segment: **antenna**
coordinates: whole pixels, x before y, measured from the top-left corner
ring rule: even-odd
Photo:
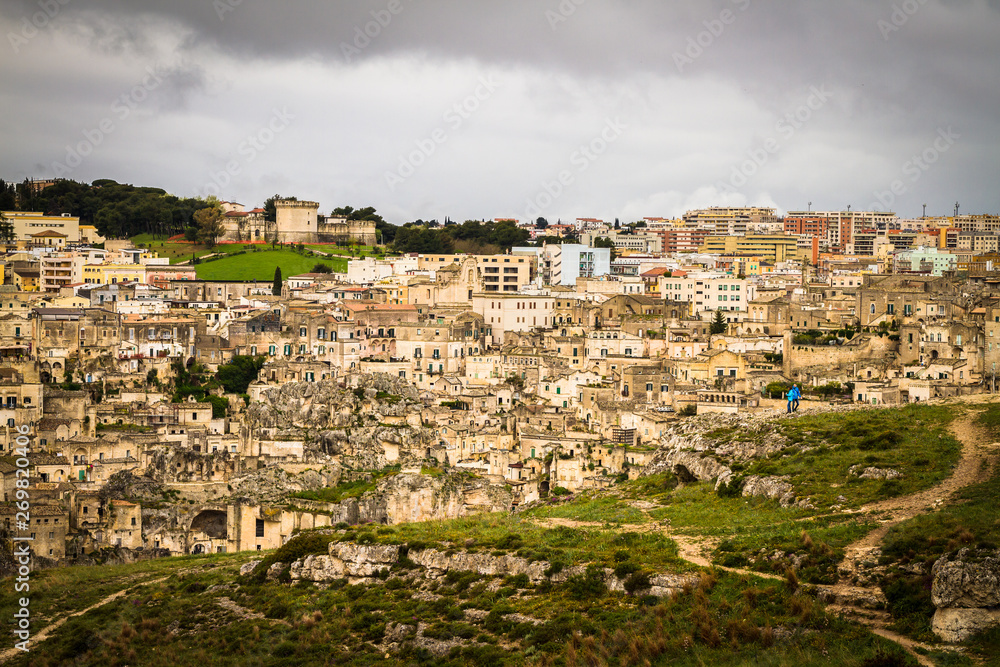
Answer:
[[[956,202],[955,207],[955,216],[956,218],[959,214],[959,211],[960,207],[959,202]]]
[[[926,218],[926,213],[927,203],[923,204],[923,218]]]
[[[810,202],[812,201],[808,202],[808,212],[812,213],[811,212],[811,210],[812,202]]]

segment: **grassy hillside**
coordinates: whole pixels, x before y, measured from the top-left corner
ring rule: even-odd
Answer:
[[[706,571],[694,586],[674,598],[637,597],[609,591],[588,572],[556,585],[546,580],[537,586],[517,577],[503,579],[458,572],[430,581],[414,577],[405,560],[366,587],[335,581],[325,589],[238,576],[239,566],[256,553],[177,559],[108,568],[75,568],[37,573],[33,579],[32,600],[39,628],[123,589],[126,594],[63,624],[43,643],[8,664],[41,667],[70,664],[175,666],[194,665],[645,665],[912,665],[891,643],[828,615],[808,593],[794,593],[785,582],[760,581],[723,572]],[[335,539],[364,542],[396,541],[416,534],[441,537],[474,534],[481,550],[514,552],[569,544],[592,557],[606,552],[609,560],[629,569],[691,569],[675,561],[669,541],[655,536],[623,536],[603,530],[542,530],[512,519],[482,518],[453,522],[351,530]],[[324,552],[328,538],[310,532],[291,542],[270,558],[287,561],[309,551]],[[2,601],[0,613],[11,613],[10,600]],[[632,547],[644,544],[653,550],[632,552]],[[443,656],[429,649],[446,645]],[[657,543],[667,557],[655,554]],[[419,627],[420,640],[411,640]]]
[[[347,258],[323,259],[315,256],[309,257],[290,250],[268,250],[232,256],[199,264],[195,268],[199,279],[206,280],[251,281],[272,281],[276,267],[280,266],[284,278],[309,272],[317,263],[325,264],[336,272],[345,273],[347,269]]]
[[[807,504],[781,507],[777,500],[740,497],[738,488],[681,482],[668,471],[606,489],[536,506],[518,514],[497,513],[454,520],[383,526],[366,525],[303,533],[275,552],[181,558],[112,567],[76,567],[37,573],[31,578],[34,631],[107,599],[107,603],[66,621],[28,656],[16,656],[12,665],[468,665],[836,665],[886,667],[918,664],[901,647],[825,610],[820,584],[835,584],[846,547],[872,531],[886,515],[882,503],[936,487],[954,469],[962,446],[946,429],[957,418],[968,428],[976,407],[920,405],[897,410],[865,410],[775,420],[758,430],[718,430],[711,435],[720,446],[744,439],[783,437],[770,458],[738,464],[737,474],[784,475]],[[937,513],[926,513],[894,526],[881,545],[888,569],[881,581],[893,630],[929,642],[929,580],[909,567],[965,545],[993,548],[1000,540],[996,504],[1000,478],[987,462],[982,474]],[[366,585],[291,583],[287,565],[303,555],[326,553],[330,541],[400,545],[408,551]],[[498,556],[508,554],[547,564],[544,578],[533,584],[527,576],[497,577],[453,571],[433,580],[407,554],[424,548]],[[1000,665],[1000,629],[979,635],[964,645],[965,654],[920,649],[935,665]],[[674,596],[644,596],[651,577],[663,574],[692,576],[692,583]],[[898,470],[903,476],[890,482],[859,479],[850,469],[857,464]],[[994,430],[1000,423],[1000,406],[987,406],[975,420],[979,427]],[[608,591],[602,572],[611,569],[633,594]],[[240,565],[264,556],[254,574],[239,576]],[[11,596],[0,596],[0,614],[9,618],[14,608]],[[276,582],[264,576],[273,563],[286,564]],[[706,560],[722,567],[698,567]]]

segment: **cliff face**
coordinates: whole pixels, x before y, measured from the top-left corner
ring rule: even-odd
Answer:
[[[322,460],[327,457],[339,457],[346,468],[363,469],[379,469],[397,461],[425,458],[428,448],[435,443],[434,433],[419,424],[420,404],[417,399],[417,389],[403,380],[387,375],[381,374],[361,377],[358,389],[348,390],[331,380],[314,383],[290,383],[264,391],[261,400],[248,406],[242,433],[244,439],[271,442],[305,442],[304,456],[308,460]]]
[[[376,489],[365,495],[378,499],[384,503],[388,523],[417,522],[456,518],[482,512],[510,511],[512,494],[506,485],[494,485],[485,479],[456,474],[435,476],[412,474],[401,474],[388,477],[380,481]]]

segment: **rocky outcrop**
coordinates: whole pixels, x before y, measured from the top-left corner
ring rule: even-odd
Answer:
[[[400,547],[393,545],[362,545],[351,543],[330,542],[328,555],[311,555],[292,563],[290,573],[293,581],[302,580],[317,582],[326,582],[342,579],[351,581],[364,580],[373,576],[381,570],[390,568],[399,561]]]
[[[1000,609],[962,608],[938,608],[935,613],[932,620],[932,630],[943,640],[949,642],[961,642],[987,629],[1000,625]]]
[[[336,486],[341,481],[341,470],[338,464],[332,462],[315,470],[307,470],[298,475],[290,474],[278,466],[271,466],[242,475],[233,477],[229,482],[232,497],[241,498],[257,503],[273,503],[283,501],[290,493]]]
[[[392,475],[380,480],[376,488],[365,496],[380,499],[384,504],[388,523],[420,522],[424,521],[457,518],[483,512],[509,511],[511,504],[511,491],[506,485],[492,484],[489,480],[458,473],[436,476],[417,474],[406,474]]]
[[[932,569],[932,601],[937,608],[932,623],[933,631],[945,641],[956,642],[962,641],[983,630],[1000,624],[1000,550],[974,550],[966,548],[954,554],[944,556],[936,561]]]
[[[857,476],[862,479],[871,480],[890,480],[899,478],[903,476],[899,471],[892,469],[885,469],[873,467],[863,467],[859,465],[855,465],[849,469],[849,473]]]
[[[451,571],[476,573],[484,577],[504,577],[526,575],[533,585],[548,580],[554,583],[561,583],[586,571],[585,566],[576,566],[553,572],[548,561],[533,561],[510,554],[497,555],[484,552],[446,552],[433,548],[407,550],[405,558],[418,567],[420,576],[429,579],[437,579]],[[402,559],[403,547],[392,545],[363,545],[347,542],[330,542],[327,555],[309,555],[291,564],[290,573],[292,581],[308,581],[323,583],[346,578],[350,584],[366,583],[384,569],[390,569]],[[696,585],[699,580],[697,575],[664,574],[650,575],[649,586],[634,594],[662,596],[678,593],[688,586]],[[625,592],[625,582],[614,574],[613,570],[603,569],[604,581],[610,591]]]
[[[428,577],[437,578],[451,570],[473,572],[485,576],[516,576],[525,573],[532,583],[539,583],[546,578],[545,571],[549,566],[549,562],[539,561],[531,562],[526,559],[511,555],[496,556],[486,553],[476,553],[460,552],[450,556],[435,549],[426,549],[409,553],[410,560],[425,569]]]
[[[795,497],[788,477],[760,476],[749,476],[744,479],[741,495],[745,497],[763,497],[779,500],[782,506],[790,506],[794,501]]]
[[[731,475],[730,469],[711,456],[706,454],[693,451],[671,449],[658,454],[654,463],[647,467],[647,474],[656,474],[664,472],[670,472],[683,482],[706,481],[712,481],[723,475]]]

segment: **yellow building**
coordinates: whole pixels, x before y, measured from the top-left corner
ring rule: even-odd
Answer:
[[[83,270],[83,282],[95,284],[115,284],[129,282],[145,282],[146,266],[131,264],[100,264],[98,265],[84,265]]]
[[[796,237],[779,234],[769,234],[767,235],[728,236],[711,236],[706,238],[699,251],[703,253],[722,255],[740,255],[758,257],[764,261],[770,262],[793,261],[799,258]]]
[[[67,215],[61,216],[50,216],[37,212],[5,211],[1,214],[12,223],[16,240],[30,240],[31,236],[40,232],[52,231],[67,235],[67,243],[76,243],[81,240],[79,218]]]
[[[29,235],[31,245],[60,250],[64,250],[67,238],[65,234],[50,230]]]
[[[37,267],[29,269],[14,269],[13,274],[13,283],[18,291],[27,292],[38,292],[40,289],[40,272]]]
[[[106,239],[98,233],[97,228],[92,225],[79,225],[79,239],[81,243],[92,244],[99,244],[104,243]]]

